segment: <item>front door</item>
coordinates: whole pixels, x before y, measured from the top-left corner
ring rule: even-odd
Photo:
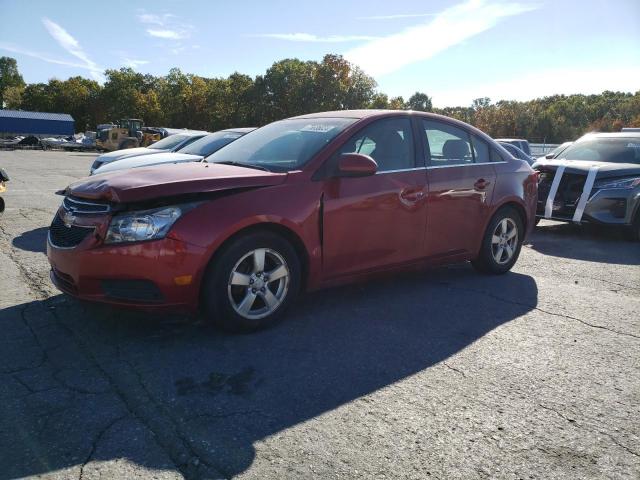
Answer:
[[[496,180],[495,166],[491,164],[489,146],[485,141],[461,128],[447,122],[428,119],[421,120],[427,164],[429,214],[426,235],[426,251],[429,256],[445,256],[470,253],[477,249],[490,211],[491,198]]]
[[[344,153],[359,153],[371,156],[378,163],[378,172],[373,176],[353,178],[333,178],[326,181],[324,195],[323,250],[323,267],[325,279],[402,263],[423,256],[427,206],[427,186],[424,166],[416,165],[416,159],[411,121],[407,115],[378,120],[360,130],[339,149],[334,158]]]

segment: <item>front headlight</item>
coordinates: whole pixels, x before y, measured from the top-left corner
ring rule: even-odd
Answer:
[[[172,226],[182,215],[186,211],[192,208],[192,204],[182,206],[172,206],[142,211],[126,212],[113,217],[107,232],[105,243],[114,243],[133,242],[159,239],[164,238]]]
[[[626,178],[611,180],[606,179],[595,183],[593,188],[604,189],[631,189],[637,187],[640,183],[640,177],[629,177],[631,178]]]

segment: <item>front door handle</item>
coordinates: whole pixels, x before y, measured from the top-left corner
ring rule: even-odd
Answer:
[[[474,188],[477,190],[484,190],[491,182],[488,181],[483,178],[479,179],[474,183]]]

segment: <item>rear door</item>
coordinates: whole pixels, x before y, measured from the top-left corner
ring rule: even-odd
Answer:
[[[423,256],[427,190],[425,169],[423,164],[416,164],[414,134],[409,116],[380,119],[366,126],[350,138],[329,161],[337,163],[339,154],[354,152],[369,155],[378,163],[378,172],[371,176],[355,178],[332,178],[326,181],[324,198],[323,247],[323,259],[324,271],[327,278],[384,267],[409,261]]]
[[[422,119],[421,130],[427,164],[429,216],[426,233],[426,251],[429,256],[446,256],[473,252],[477,247],[489,214],[492,195],[496,181],[495,169],[491,162],[488,143],[464,129],[450,123],[438,120]]]

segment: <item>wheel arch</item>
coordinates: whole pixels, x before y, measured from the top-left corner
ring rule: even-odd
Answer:
[[[216,260],[225,249],[229,245],[241,237],[259,232],[270,232],[282,237],[290,243],[296,252],[300,261],[301,269],[301,289],[305,290],[309,274],[310,262],[309,253],[305,244],[301,237],[292,229],[280,223],[269,221],[255,223],[242,227],[234,232],[218,245],[210,256],[205,269],[215,262]],[[202,288],[202,282],[200,282],[199,290]]]
[[[524,230],[526,233],[528,230],[529,222],[527,218],[527,214],[525,209],[523,205],[513,200],[510,200],[503,203],[496,208],[492,216],[501,209],[506,207],[510,207],[517,211],[520,217],[523,224]]]

